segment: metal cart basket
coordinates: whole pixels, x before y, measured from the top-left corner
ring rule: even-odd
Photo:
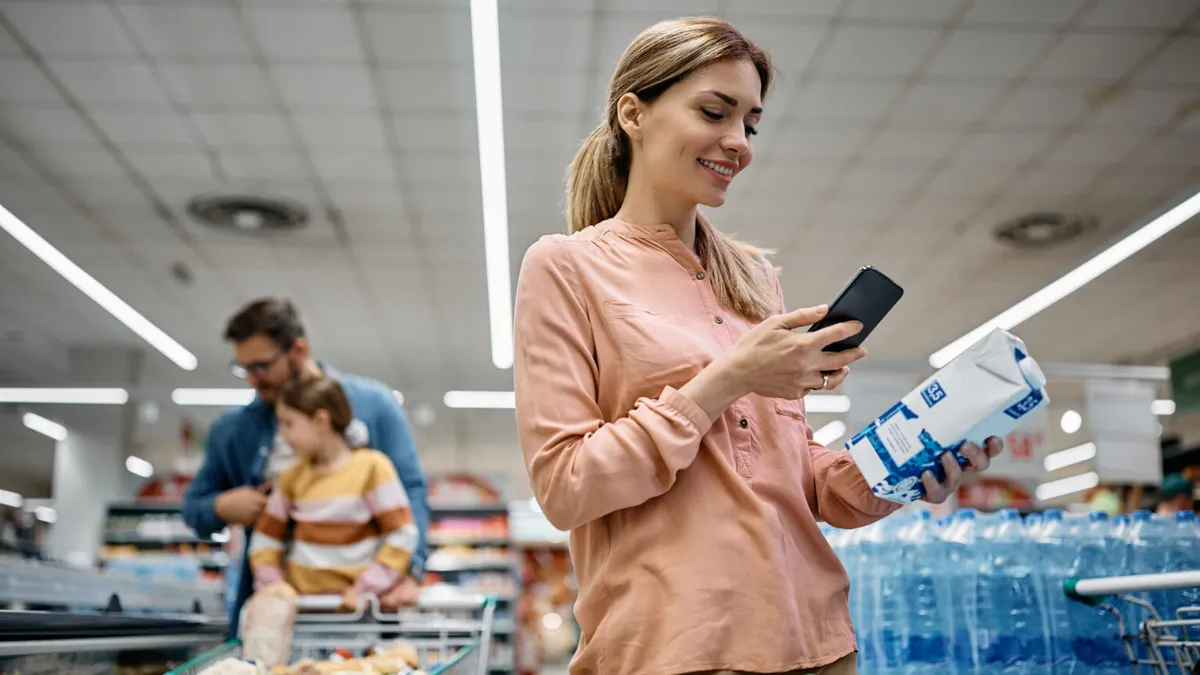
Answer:
[[[300,601],[301,612],[296,622],[289,663],[294,663],[303,659],[327,660],[338,650],[347,651],[356,656],[363,655],[376,646],[400,640],[416,649],[421,670],[430,675],[486,675],[495,600],[484,595],[456,595],[443,597],[423,596],[416,609],[393,614],[382,613],[377,598],[367,596],[357,612],[350,614],[332,613],[341,600],[337,597],[302,597]],[[241,640],[233,640],[203,654],[165,675],[195,675],[224,659],[241,657]]]
[[[1067,579],[1064,589],[1071,598],[1097,606],[1116,615],[1120,635],[1134,672],[1161,675],[1200,675],[1200,607],[1178,607],[1174,618],[1161,616],[1153,604],[1137,594],[1200,587],[1200,570],[1168,573],[1088,579]],[[1128,627],[1118,606],[1143,609],[1147,618],[1138,625]],[[1120,602],[1116,603],[1104,601],[1105,597],[1116,597]]]

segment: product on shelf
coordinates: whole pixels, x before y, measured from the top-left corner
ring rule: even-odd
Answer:
[[[507,539],[509,535],[508,516],[498,514],[484,517],[440,517],[432,523],[429,532],[429,536],[432,541],[444,540],[451,541],[455,540],[492,539]]]

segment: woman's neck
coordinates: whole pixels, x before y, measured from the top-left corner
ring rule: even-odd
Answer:
[[[644,176],[639,176],[636,166],[632,168],[625,196],[621,206],[614,218],[627,223],[644,225],[667,224],[673,228],[679,238],[689,250],[695,251],[697,207],[696,203],[678,202],[665,199]]]
[[[348,445],[343,440],[333,440],[327,446],[311,456],[310,461],[314,468],[322,470],[330,470],[338,468],[348,460],[352,452]]]

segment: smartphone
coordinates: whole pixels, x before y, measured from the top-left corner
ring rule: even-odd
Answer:
[[[829,306],[827,315],[809,328],[809,332],[848,321],[860,321],[863,325],[862,331],[851,337],[827,346],[824,351],[839,352],[859,347],[875,328],[903,296],[903,288],[880,271],[870,266],[863,266],[841,291]]]

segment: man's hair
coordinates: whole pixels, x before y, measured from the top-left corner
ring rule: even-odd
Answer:
[[[289,300],[276,298],[266,298],[253,301],[243,307],[228,320],[225,328],[224,339],[234,343],[239,343],[259,334],[266,336],[283,349],[289,349],[298,337],[305,337],[305,331],[295,307]]]

